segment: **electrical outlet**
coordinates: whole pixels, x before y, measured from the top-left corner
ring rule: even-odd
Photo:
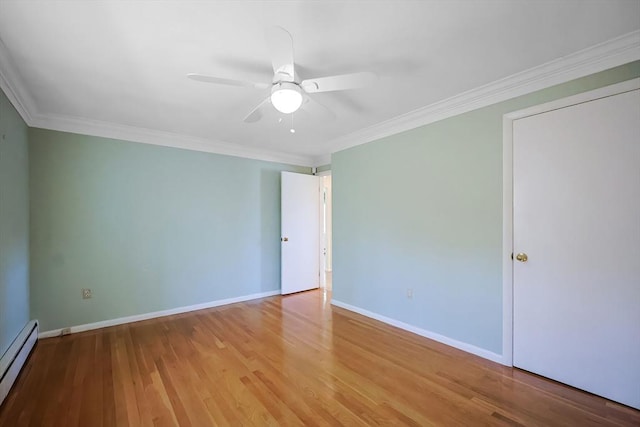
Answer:
[[[91,289],[85,288],[83,288],[82,291],[82,298],[85,299],[89,299],[92,297],[92,293]]]
[[[406,292],[406,295],[408,299],[412,299],[413,295],[413,290],[412,288],[408,288]]]
[[[67,335],[71,334],[71,329],[67,327],[68,328],[63,328],[61,331],[61,336]]]

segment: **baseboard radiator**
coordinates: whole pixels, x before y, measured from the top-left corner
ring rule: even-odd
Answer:
[[[38,338],[38,321],[32,320],[26,325],[0,360],[0,405],[2,404],[19,374]]]

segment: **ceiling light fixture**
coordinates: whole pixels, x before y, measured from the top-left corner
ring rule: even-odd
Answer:
[[[272,86],[271,103],[277,110],[285,114],[290,114],[299,109],[302,104],[302,95],[301,90],[297,84],[290,82],[280,82]]]

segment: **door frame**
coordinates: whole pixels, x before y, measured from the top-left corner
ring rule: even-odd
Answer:
[[[593,90],[509,113],[503,115],[503,229],[502,254],[503,306],[503,332],[502,365],[513,366],[513,262],[512,258],[513,250],[513,122],[519,119],[611,96],[635,90],[640,89],[640,78],[636,78],[627,81]]]
[[[323,187],[321,186],[319,194],[319,201],[320,217],[318,233],[319,233],[319,243],[318,252],[320,269],[319,273],[320,277],[320,289],[326,289],[326,265],[323,252],[324,247],[323,236],[323,202],[324,204],[323,195]],[[314,174],[319,177],[332,176],[331,169],[329,169],[324,171]]]

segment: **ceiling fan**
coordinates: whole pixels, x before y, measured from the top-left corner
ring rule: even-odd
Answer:
[[[336,117],[333,113],[308,95],[312,93],[347,90],[361,88],[372,84],[377,78],[376,74],[369,72],[360,72],[301,80],[296,73],[293,55],[293,43],[292,36],[283,27],[271,27],[266,30],[266,38],[272,61],[274,75],[271,83],[254,82],[224,78],[194,73],[187,74],[188,78],[198,81],[223,85],[263,89],[271,88],[271,94],[259,104],[244,118],[244,122],[256,122],[261,118],[263,109],[270,104],[281,113],[290,114],[301,108],[313,114],[320,114],[326,117]]]

